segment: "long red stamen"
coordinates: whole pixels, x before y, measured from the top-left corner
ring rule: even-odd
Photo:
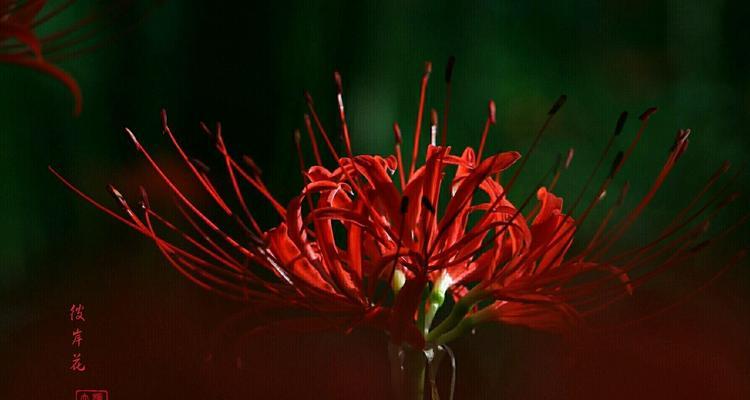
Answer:
[[[304,114],[304,119],[306,130],[310,139],[313,151],[316,161],[317,165],[321,166],[323,165],[321,156],[319,150],[318,145],[310,119],[310,117],[308,114]]]
[[[729,162],[725,161],[709,179],[703,187],[693,197],[689,203],[675,216],[670,224],[663,229],[662,234],[671,230],[678,221],[700,200],[721,177],[723,175],[729,170],[730,166]]]
[[[594,256],[603,254],[607,250],[619,239],[636,220],[653,198],[671,170],[677,160],[684,150],[688,142],[687,138],[689,131],[681,132],[676,140],[675,148],[673,149],[667,162],[646,195],[636,207],[617,228],[613,228],[614,232],[608,236],[608,243],[603,246]]]
[[[229,176],[229,181],[232,182],[232,188],[236,197],[240,204],[245,215],[255,231],[259,236],[263,236],[263,231],[258,223],[248,207],[239,185],[235,176],[230,159],[226,155],[228,154],[226,145],[224,143],[224,138],[221,132],[221,123],[216,123],[216,144],[219,148],[219,152],[225,155],[224,158],[224,164],[226,165]]]
[[[280,216],[284,219],[286,210],[274,197],[267,188],[260,177],[261,172],[253,160],[247,156],[243,156],[243,159],[252,170],[252,174],[245,171],[235,159],[229,155],[228,151],[223,144],[223,137],[214,134],[205,124],[201,124],[203,131],[208,135],[216,140],[216,148],[224,158],[231,166],[234,172],[239,174],[242,178],[254,188],[264,197],[268,200]],[[230,178],[235,175],[233,172],[230,172]],[[216,127],[220,127],[219,123]]]
[[[194,162],[192,162],[179,144],[168,125],[167,120],[167,115],[165,110],[161,110],[161,115],[163,132],[169,137],[182,159],[201,184],[227,215],[232,215],[232,212],[210,182],[197,169]]]
[[[398,123],[394,122],[393,125],[394,138],[395,140],[394,149],[397,159],[397,165],[400,181],[401,186],[401,190],[404,191],[406,187],[406,177],[404,171],[404,166],[402,156],[401,146],[402,142],[402,137],[400,128]]]
[[[546,119],[542,126],[536,135],[524,157],[521,159],[521,163],[519,164],[507,185],[507,190],[510,191],[529,159],[531,155],[537,147],[540,140],[544,133],[547,129],[552,120],[559,110],[565,103],[567,99],[567,95],[561,95],[553,105],[549,111]]]
[[[611,175],[615,175],[622,167],[629,157],[630,157],[641,138],[644,132],[650,118],[654,113],[659,110],[655,107],[651,107],[638,117],[642,121],[638,131],[635,137],[628,148],[625,152],[623,156],[621,161]]]
[[[219,250],[217,251],[212,250],[200,243],[199,241],[183,231],[151,209],[150,207],[144,206],[145,212],[149,214],[166,227],[180,236],[188,242],[210,257],[229,268],[230,269],[240,273],[246,271],[240,267],[241,263],[225,251],[219,246],[215,244],[215,242],[198,228],[197,225],[193,225],[201,236],[201,238],[217,249]]]
[[[282,217],[284,217],[285,210],[271,194],[265,186],[260,178],[261,171],[250,157],[244,156],[243,158],[253,171],[255,177],[252,177],[241,168],[228,153],[223,137],[221,129],[221,124],[217,122],[216,129],[216,133],[214,137],[217,149],[224,159],[228,174],[236,197],[239,201],[245,215],[251,223],[257,235],[262,235],[262,231],[252,213],[250,212],[239,186],[235,171],[239,173],[249,183],[265,197]],[[212,133],[205,124],[201,124],[205,132],[213,137]]]
[[[166,175],[145,149],[141,145],[136,138],[132,131],[127,128],[125,130],[135,145],[137,150],[144,156],[152,167],[172,191],[181,201],[184,204],[215,232],[220,233],[235,247],[241,250],[244,254],[249,254],[249,251],[243,247],[233,239],[227,235],[212,221],[191,202]]]
[[[338,164],[339,157],[328,135],[321,122],[315,109],[313,100],[311,96],[308,92],[305,92],[306,103],[309,110],[314,120],[316,125],[324,140],[329,150]]]
[[[348,127],[346,120],[343,101],[343,91],[341,75],[338,71],[334,71],[334,79],[336,84],[337,94],[337,99],[339,114],[340,121],[342,125],[343,136],[348,156],[353,158],[350,137]]]
[[[77,0],[69,0],[63,3],[62,3],[55,8],[51,10],[43,16],[36,18],[32,24],[30,28],[35,28],[44,23],[64,11],[73,4]]]
[[[741,262],[747,255],[747,250],[742,250],[736,254],[721,268],[709,279],[699,286],[687,292],[671,303],[640,317],[615,326],[598,329],[597,332],[609,332],[621,329],[647,321],[662,315],[686,303],[711,286],[716,282],[731,269]]]
[[[496,124],[496,108],[494,100],[490,100],[488,104],[488,116],[485,122],[481,138],[477,153],[476,160],[477,166],[481,160],[487,137],[490,126]]]
[[[414,173],[419,151],[419,146],[421,127],[422,123],[425,100],[427,86],[433,65],[429,61],[425,63],[425,71],[421,80],[419,105],[415,130],[411,164],[409,170],[409,180]]]

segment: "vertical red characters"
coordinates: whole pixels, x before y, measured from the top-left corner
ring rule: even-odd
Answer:
[[[85,305],[78,303],[80,304],[72,304],[69,310],[69,317],[70,321],[74,322],[74,329],[72,332],[72,340],[71,344],[74,350],[71,363],[69,369],[77,373],[86,371],[86,367],[82,360],[82,353],[80,352],[80,348],[83,341],[83,330],[81,329],[79,324],[86,322],[84,314]]]

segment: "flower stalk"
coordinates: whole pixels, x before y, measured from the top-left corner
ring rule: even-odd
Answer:
[[[449,315],[434,329],[428,332],[425,338],[427,342],[434,342],[442,335],[450,331],[458,326],[474,305],[476,304],[484,298],[488,296],[488,293],[479,286],[475,286],[453,306]]]
[[[389,341],[388,346],[389,360],[391,368],[391,381],[394,397],[400,400],[423,400],[425,391],[425,382],[427,366],[429,360],[423,351],[404,344],[398,346]]]

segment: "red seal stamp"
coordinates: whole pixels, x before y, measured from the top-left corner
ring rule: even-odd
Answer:
[[[107,390],[94,390],[89,389],[85,390],[75,390],[75,400],[109,400],[109,394]]]

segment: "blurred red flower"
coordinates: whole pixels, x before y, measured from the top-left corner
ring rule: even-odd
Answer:
[[[81,110],[82,98],[80,89],[74,78],[66,72],[50,62],[45,57],[44,49],[45,45],[66,34],[64,30],[43,38],[38,37],[35,31],[38,27],[51,19],[66,9],[73,2],[66,2],[45,14],[40,15],[47,2],[46,0],[30,0],[26,1],[8,0],[0,0],[0,63],[7,63],[38,70],[55,78],[65,85],[74,97],[75,103],[75,115],[79,114]]]
[[[56,63],[97,49],[142,21],[147,14],[155,8],[159,2],[153,2],[139,15],[131,0],[110,2],[99,7],[91,7],[83,17],[77,18],[69,23],[58,23],[69,14],[74,14],[70,10],[76,1],[70,0],[61,1],[57,4],[49,5],[47,0],[0,0],[0,63],[6,63],[36,70],[53,77],[65,85],[74,98],[74,114],[79,115],[82,109],[82,96],[80,87],[74,77],[59,67]],[[123,19],[123,22],[110,23],[119,18]],[[56,27],[47,29],[51,24]]]

